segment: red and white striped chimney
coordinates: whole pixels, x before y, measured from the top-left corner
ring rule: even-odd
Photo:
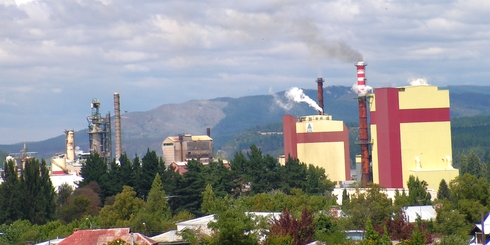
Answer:
[[[362,60],[355,65],[357,68],[357,92],[359,96],[363,96],[366,95],[366,87],[365,68],[366,65]]]

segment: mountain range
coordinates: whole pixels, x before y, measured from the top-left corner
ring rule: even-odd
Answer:
[[[235,98],[223,97],[207,100],[193,100],[178,104],[165,104],[148,111],[125,113],[121,115],[122,133],[122,149],[132,158],[136,154],[141,157],[148,150],[154,150],[158,155],[162,155],[161,144],[166,137],[185,133],[196,135],[205,135],[207,127],[211,129],[211,135],[215,143],[215,151],[226,157],[232,156],[234,152],[248,146],[229,147],[238,140],[236,136],[243,137],[242,133],[251,129],[259,131],[282,131],[282,115],[289,114],[296,116],[317,114],[315,110],[304,103],[294,103],[290,109],[284,109],[282,105],[288,102],[283,91],[275,94],[250,96]],[[451,111],[451,118],[468,117],[480,115],[490,115],[490,86],[462,86],[439,87],[450,91]],[[330,86],[324,88],[324,103],[325,113],[332,115],[334,120],[342,120],[355,129],[358,121],[358,106],[355,94],[350,87],[342,86]],[[37,142],[27,142],[28,151],[36,152],[35,157],[48,159],[56,153],[65,151],[65,138],[63,134],[52,138]],[[75,145],[88,152],[88,138],[87,129],[80,129],[75,132]],[[24,141],[16,144],[6,145],[0,145],[0,151],[11,153],[19,152],[23,147]],[[316,101],[317,90],[304,89],[304,93]],[[281,139],[281,135],[269,136],[276,140]],[[273,149],[274,154],[280,154],[282,149]],[[85,120],[84,116],[79,120]]]

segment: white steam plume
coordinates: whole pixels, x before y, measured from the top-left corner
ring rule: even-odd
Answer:
[[[409,80],[408,78],[408,83],[412,86],[416,86],[429,85],[426,78],[410,78]]]
[[[307,103],[310,107],[312,107],[318,111],[321,112],[323,112],[322,108],[320,108],[316,102],[309,97],[303,93],[303,90],[296,87],[294,87],[287,91],[286,91],[285,95],[288,100],[293,101],[298,103],[303,102]]]
[[[273,97],[276,104],[285,110],[290,110],[292,107],[294,102],[298,103],[302,102],[306,103],[311,107],[320,112],[323,112],[322,108],[312,99],[305,94],[304,94],[303,90],[296,87],[292,87],[287,91],[285,92],[285,96],[288,100],[287,103],[283,103],[277,94],[274,94],[270,88],[269,92]]]
[[[287,111],[291,109],[293,105],[289,100],[288,103],[283,103],[278,95],[272,92],[272,88],[269,88],[269,93],[272,97],[273,95],[274,102],[280,107]]]
[[[282,102],[282,101],[278,95],[273,93],[271,89],[269,89],[269,92],[273,97],[276,104],[285,110],[290,110],[292,107],[294,103],[298,103],[303,102],[307,103],[308,105],[318,111],[323,112],[322,108],[319,107],[317,103],[305,94],[304,94],[303,90],[296,87],[292,87],[287,91],[285,92],[285,96],[288,100],[287,103]]]
[[[358,94],[359,97],[366,96],[369,91],[372,91],[373,88],[371,86],[365,85],[358,85],[356,82],[352,87],[351,89],[357,94]]]

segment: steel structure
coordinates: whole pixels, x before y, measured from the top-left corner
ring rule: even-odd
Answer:
[[[366,87],[365,68],[366,64],[362,61],[355,64],[357,68],[357,81],[359,113],[359,144],[361,148],[361,156],[362,176],[361,178],[362,186],[366,187],[369,182],[372,182],[372,177],[370,165],[370,157],[369,146],[370,144],[368,132],[367,106],[368,95],[367,94]]]
[[[112,146],[111,141],[111,128],[110,113],[106,114],[106,116],[102,117],[99,111],[100,107],[100,103],[98,99],[94,98],[91,104],[92,114],[89,116],[87,116],[88,126],[90,153],[91,154],[97,153],[106,160],[110,160],[112,158],[111,153]]]

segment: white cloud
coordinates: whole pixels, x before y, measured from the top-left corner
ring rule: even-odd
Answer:
[[[490,74],[481,64],[489,61],[488,40],[490,36],[490,23],[486,14],[490,11],[490,2],[479,0],[454,0],[442,2],[377,0],[357,1],[349,0],[309,1],[303,2],[287,0],[225,2],[221,1],[183,1],[41,0],[0,0],[0,86],[1,94],[0,109],[12,112],[9,117],[40,113],[59,115],[67,111],[67,107],[85,123],[86,106],[94,96],[102,99],[117,90],[127,99],[132,111],[150,109],[164,103],[177,103],[192,99],[213,98],[219,96],[239,96],[253,94],[266,94],[270,85],[279,90],[285,90],[293,86],[310,87],[316,77],[323,75],[329,85],[351,85],[355,76],[354,62],[362,56],[368,62],[367,73],[368,83],[372,86],[403,85],[409,76],[426,77],[435,84],[483,83]],[[0,130],[8,126],[4,119],[0,124]]]

